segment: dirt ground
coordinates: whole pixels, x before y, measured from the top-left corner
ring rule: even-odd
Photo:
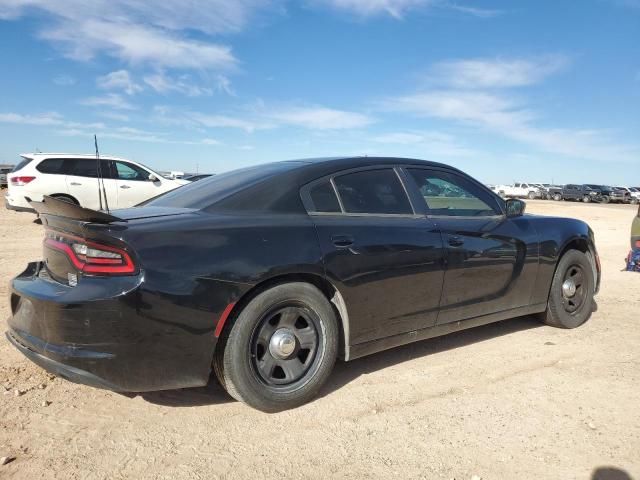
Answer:
[[[637,207],[529,201],[528,212],[583,218],[593,227],[603,266],[603,280],[598,311],[584,327],[569,331],[543,326],[533,318],[520,318],[406,346],[348,363],[339,363],[320,398],[297,410],[271,415],[260,413],[230,399],[213,379],[207,388],[156,393],[132,398],[78,385],[51,376],[25,359],[2,337],[0,341],[0,455],[16,458],[0,468],[1,479],[103,479],[330,478],[521,479],[640,479],[640,274],[621,272],[629,244],[630,226]],[[12,213],[0,207],[0,323],[9,316],[7,283],[29,260],[40,258],[42,227],[32,223],[33,215]]]

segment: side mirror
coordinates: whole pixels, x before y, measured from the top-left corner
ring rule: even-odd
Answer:
[[[520,199],[516,199],[512,198],[513,199],[509,199],[505,202],[506,206],[506,216],[510,218],[522,216],[524,214],[526,207],[526,203]]]
[[[149,181],[153,182],[157,182],[159,180],[154,174],[150,174],[148,178]]]

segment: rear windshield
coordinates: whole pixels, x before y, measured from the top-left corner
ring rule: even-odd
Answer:
[[[33,160],[29,158],[23,158],[23,160],[18,163],[13,169],[12,172],[17,172],[23,168],[27,165]]]
[[[191,183],[164,194],[145,204],[145,206],[173,207],[181,208],[204,209],[237,192],[273,176],[290,170],[301,164],[296,162],[278,162],[244,168],[220,174]]]

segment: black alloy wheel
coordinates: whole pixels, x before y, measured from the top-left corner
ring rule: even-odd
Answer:
[[[300,305],[288,305],[279,307],[265,315],[260,321],[252,336],[250,354],[252,365],[261,381],[273,388],[283,388],[296,383],[305,376],[316,357],[319,341],[317,325],[319,321],[315,313]]]

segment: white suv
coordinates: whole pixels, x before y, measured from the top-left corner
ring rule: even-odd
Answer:
[[[35,153],[20,155],[23,159],[8,176],[8,192],[5,200],[7,209],[22,211],[33,211],[27,200],[41,201],[44,194],[78,204],[84,207],[98,210],[100,206],[98,184],[98,163],[95,156],[88,155]],[[151,198],[189,183],[188,181],[166,179],[150,169],[136,162],[120,158],[110,157],[101,157],[100,162],[105,189],[110,209],[129,208]]]

